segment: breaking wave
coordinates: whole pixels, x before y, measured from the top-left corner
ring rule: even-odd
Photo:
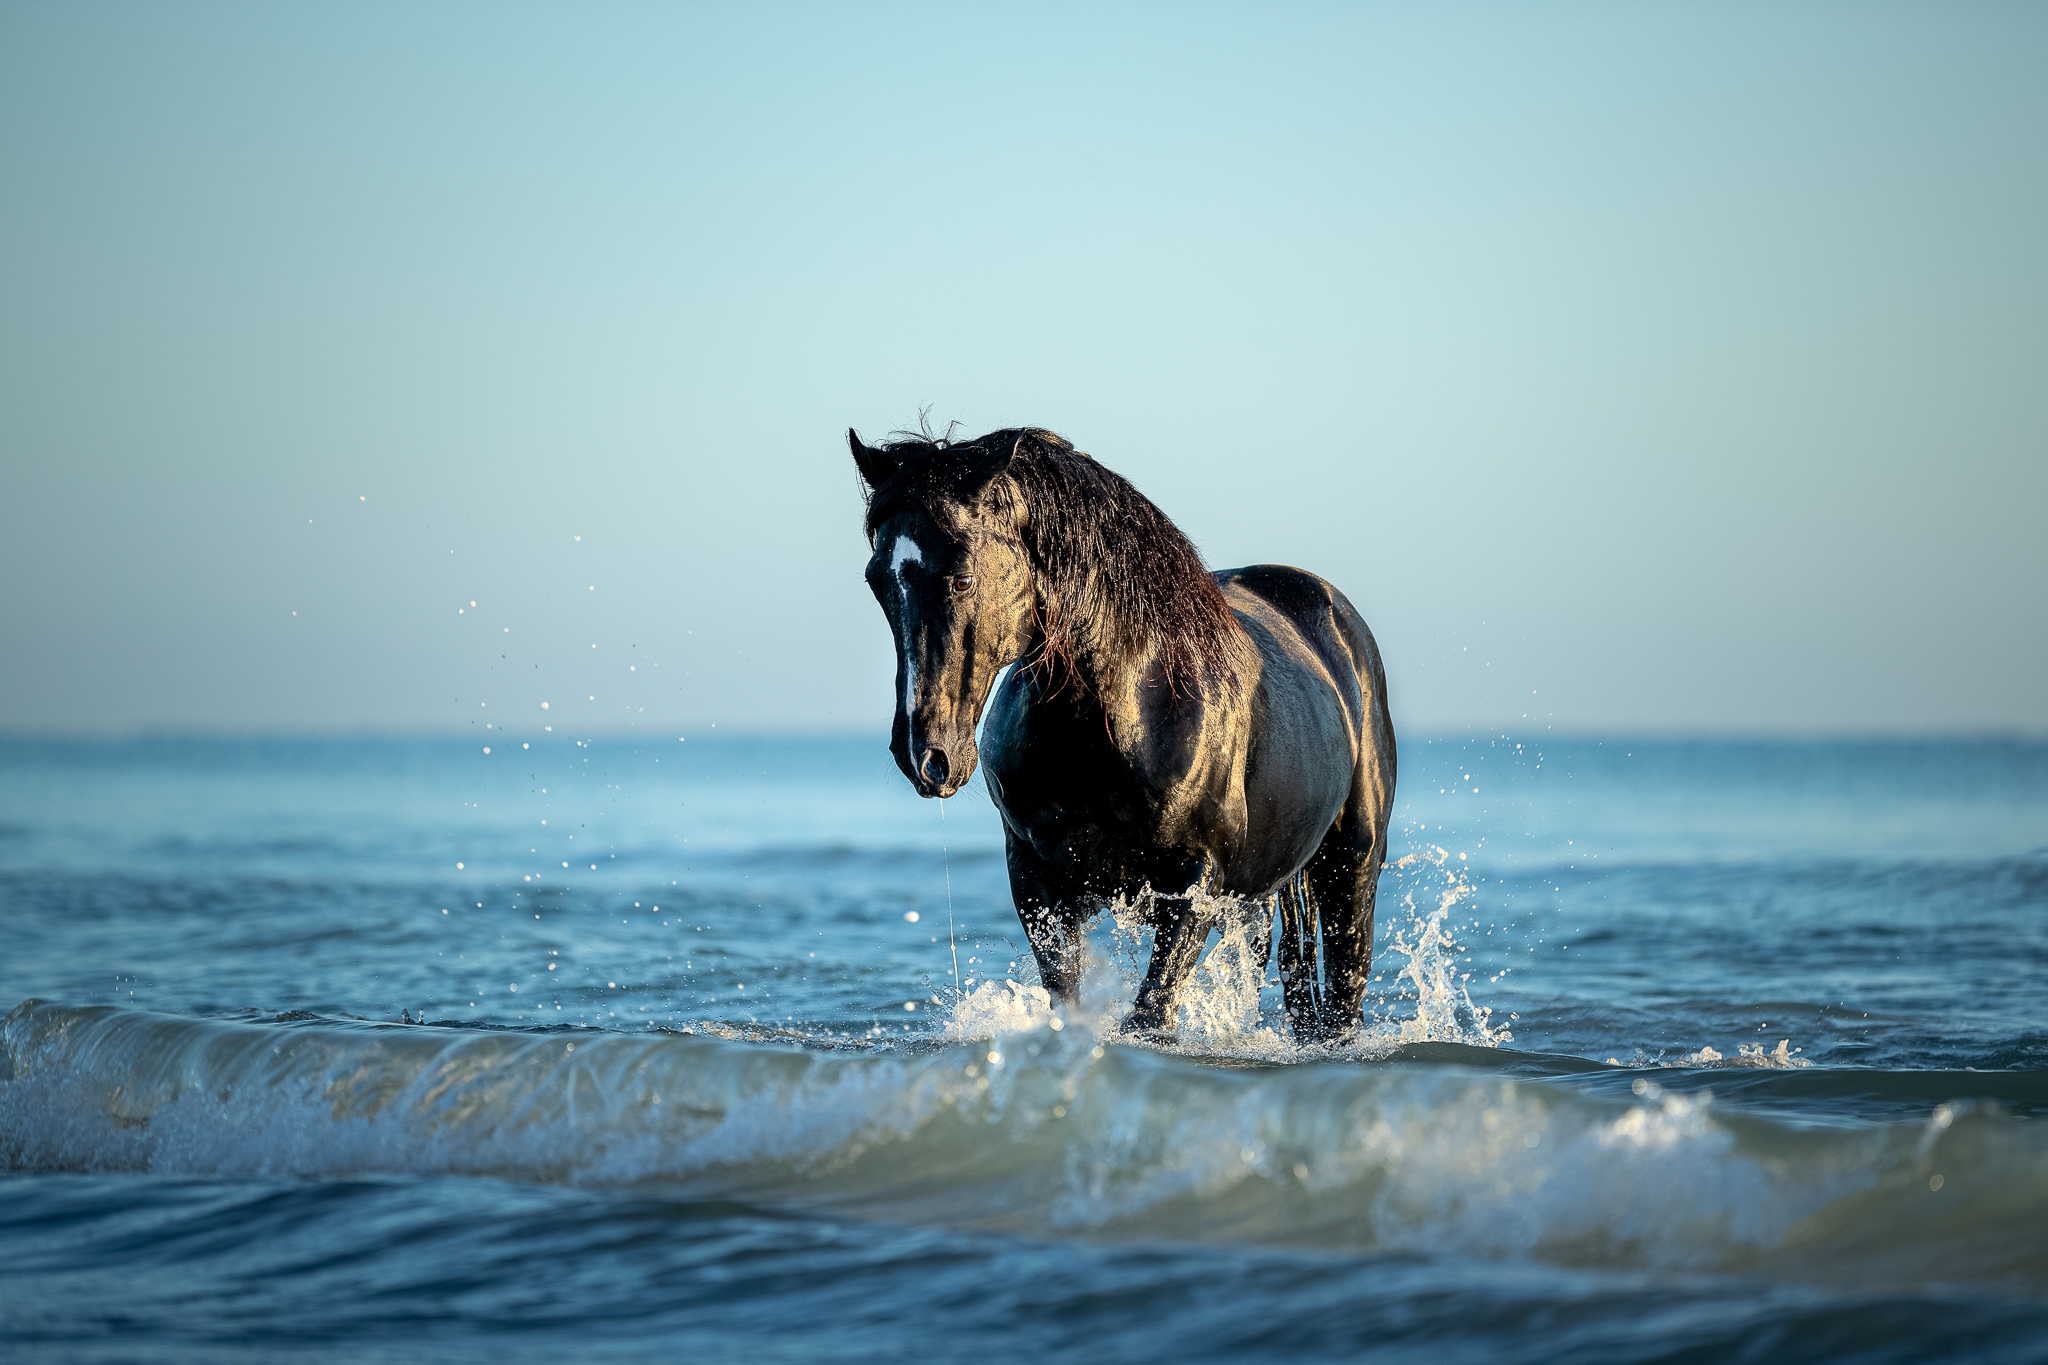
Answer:
[[[1582,1266],[1761,1271],[1808,1277],[1934,1281],[1970,1276],[2048,1282],[2048,1133],[1987,1101],[1942,1104],[1920,1119],[1840,1127],[1804,1126],[1717,1105],[1709,1093],[1665,1090],[1637,1071],[1632,1089],[1606,1095],[1544,1075],[1535,1055],[1438,1043],[1392,1051],[1387,1060],[1227,1065],[1107,1042],[1082,1023],[876,1052],[821,1051],[683,1034],[513,1031],[318,1020],[237,1022],[28,1001],[1,1023],[0,1164],[15,1172],[147,1172],[168,1176],[325,1178],[430,1172],[593,1187],[655,1182],[693,1195],[899,1222],[1012,1232],[1536,1259]],[[1029,988],[995,987],[1014,1004]]]

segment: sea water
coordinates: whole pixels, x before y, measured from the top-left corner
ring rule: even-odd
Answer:
[[[1115,1032],[1150,948],[1136,904],[1110,907],[1096,923],[1081,1001],[1052,1007],[1009,907],[998,819],[977,786],[940,807],[910,794],[878,739],[569,734],[478,738],[7,740],[0,752],[0,1355],[76,1361],[866,1359],[1026,1350],[1055,1358],[1475,1360],[2048,1360],[2048,745],[2030,742],[1689,742],[1498,737],[1407,741],[1364,1030],[1339,1045],[1302,1045],[1289,1031],[1251,907],[1228,905],[1166,1045],[1133,1046]]]

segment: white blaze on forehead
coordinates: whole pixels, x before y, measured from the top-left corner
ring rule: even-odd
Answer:
[[[891,571],[898,579],[900,585],[903,581],[902,565],[906,562],[923,563],[921,548],[910,538],[906,535],[898,537],[892,548],[890,565]]]
[[[907,611],[899,609],[899,628],[902,632],[900,647],[904,679],[903,713],[907,719],[913,712],[915,689],[915,662],[914,643],[910,635],[910,617]],[[906,562],[923,564],[921,549],[908,535],[900,535],[891,549],[890,568],[899,588],[899,603],[908,604],[908,586],[903,567]]]

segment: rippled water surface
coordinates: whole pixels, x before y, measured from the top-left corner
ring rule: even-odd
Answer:
[[[2048,744],[1408,741],[1365,1033],[1336,1049],[1296,1046],[1241,913],[1217,940],[1168,1048],[1116,1041],[1146,941],[1105,914],[1082,1004],[1047,1007],[1009,905],[996,817],[977,789],[940,807],[912,796],[877,740],[605,739],[493,731],[491,744],[397,740],[0,741],[0,1181],[0,1354],[30,1360],[859,1359],[1019,1347],[1058,1358],[1531,1360],[2048,1359]]]

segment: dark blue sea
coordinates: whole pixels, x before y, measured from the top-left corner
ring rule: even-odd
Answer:
[[[1099,921],[1083,1003],[1048,1008],[1010,910],[996,817],[977,787],[942,806],[913,797],[876,738],[572,737],[543,730],[482,740],[177,738],[0,741],[0,1357],[10,1361],[814,1361],[945,1358],[1495,1362],[2048,1360],[2048,745],[2036,742],[1709,742],[1405,738],[1393,852],[1381,889],[1370,1027],[1336,1049],[1296,1044],[1241,911],[1214,944],[1169,1046],[1135,1047],[1114,1034],[1147,944],[1114,909]]]

